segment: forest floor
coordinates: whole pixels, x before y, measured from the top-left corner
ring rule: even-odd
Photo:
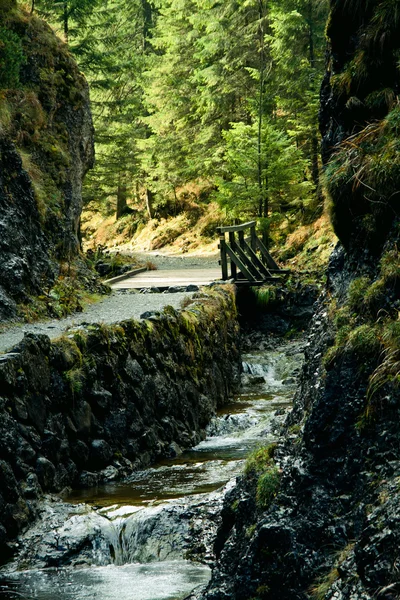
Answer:
[[[67,317],[59,319],[53,319],[32,323],[11,324],[0,336],[0,353],[7,352],[20,342],[26,333],[31,334],[46,334],[53,340],[69,331],[88,324],[99,323],[111,324],[131,318],[140,319],[141,315],[149,311],[159,311],[168,305],[179,308],[184,298],[192,294],[188,292],[142,294],[136,290],[128,291],[115,291],[109,296],[104,297],[100,301],[85,308],[83,312],[73,314]],[[159,270],[190,269],[203,269],[218,266],[218,255],[205,257],[193,255],[171,256],[155,252],[149,253],[135,253],[135,257],[144,262],[151,260]]]

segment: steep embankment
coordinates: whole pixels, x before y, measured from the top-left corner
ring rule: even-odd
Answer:
[[[326,291],[321,298],[312,323],[304,368],[293,412],[289,418],[281,442],[256,456],[243,477],[227,499],[217,543],[218,562],[211,583],[201,598],[209,600],[236,599],[288,600],[314,598],[321,600],[369,599],[374,598],[399,598],[398,551],[400,543],[400,462],[399,431],[400,323],[398,318],[400,285],[399,224],[399,142],[400,112],[397,100],[399,81],[398,65],[400,22],[397,2],[332,0],[328,32],[331,41],[329,70],[324,81],[321,112],[326,179],[332,202],[332,220],[341,243],[331,258]]]
[[[93,162],[93,135],[87,84],[65,46],[42,20],[18,9],[12,0],[1,0],[0,7],[0,208],[2,217],[0,223],[0,320],[15,316],[18,303],[29,302],[29,295],[38,295],[51,288],[59,273],[59,260],[75,256],[79,246],[79,223],[82,206],[81,186],[83,177]]]
[[[140,322],[131,320],[115,325],[91,325],[53,342],[45,335],[28,335],[13,351],[0,359],[0,383],[2,394],[0,406],[0,554],[4,560],[12,547],[12,540],[36,515],[36,501],[47,491],[60,491],[66,486],[90,486],[125,475],[164,456],[174,455],[179,449],[191,446],[200,441],[203,430],[218,405],[226,401],[236,385],[239,371],[238,332],[234,292],[227,286],[204,293],[196,293],[181,312],[167,306],[161,315]]]

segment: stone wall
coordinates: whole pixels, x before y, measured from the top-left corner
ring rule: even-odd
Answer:
[[[197,293],[183,310],[177,311],[170,307],[144,321],[125,321],[113,326],[97,325],[84,328],[51,342],[46,335],[29,335],[11,352],[0,358],[0,528],[0,550],[2,558],[12,550],[12,540],[35,516],[36,502],[43,492],[59,492],[68,486],[90,486],[126,475],[162,457],[175,455],[181,449],[198,443],[204,434],[204,429],[215,409],[227,400],[237,384],[239,370],[238,329],[234,293],[228,285],[210,290],[207,294]]]

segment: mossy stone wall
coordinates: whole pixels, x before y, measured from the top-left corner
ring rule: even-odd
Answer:
[[[12,352],[0,358],[0,555],[6,557],[14,536],[35,517],[37,500],[43,492],[58,492],[69,486],[91,486],[126,475],[161,458],[176,453],[181,448],[190,447],[198,443],[204,434],[204,429],[217,407],[226,401],[237,385],[239,371],[238,328],[234,292],[228,285],[194,296],[191,303],[179,312],[168,306],[161,315],[142,321],[128,320],[112,326],[99,325],[90,326],[52,342],[46,335],[28,335]]]

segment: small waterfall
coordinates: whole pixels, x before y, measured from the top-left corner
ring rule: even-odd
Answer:
[[[207,437],[216,437],[238,432],[245,431],[251,427],[254,427],[260,420],[254,416],[247,413],[240,413],[236,414],[230,414],[219,417],[214,417],[206,429]]]
[[[243,361],[242,364],[242,373],[247,374],[254,376],[264,376],[264,377],[268,376],[268,378],[273,378],[275,371],[274,367],[269,364],[256,364]]]
[[[182,559],[184,552],[184,543],[189,533],[189,520],[182,517],[185,508],[180,505],[170,506],[165,506],[148,507],[126,519],[121,527],[119,536],[122,553],[122,564],[135,562],[144,563]]]

